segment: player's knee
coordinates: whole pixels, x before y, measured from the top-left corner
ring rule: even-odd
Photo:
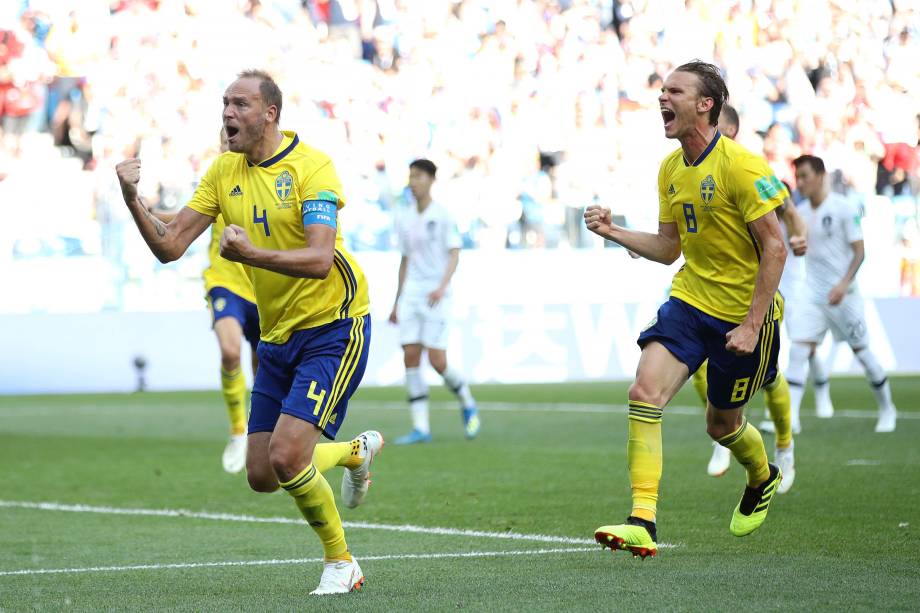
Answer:
[[[793,342],[790,348],[790,352],[789,357],[790,363],[800,363],[804,364],[814,353],[815,349],[814,345],[807,343]]]
[[[226,371],[233,371],[240,367],[241,362],[239,349],[234,350],[230,349],[226,349],[222,347],[221,350],[221,362],[222,368]]]
[[[661,390],[654,389],[641,380],[637,379],[630,387],[628,391],[628,397],[630,401],[635,401],[650,404],[657,407],[661,407],[663,403],[664,397]]]
[[[431,365],[438,374],[443,374],[447,367],[447,361],[446,356],[437,354],[432,355],[429,351],[429,361]]]
[[[304,449],[294,441],[290,441],[284,438],[273,437],[269,446],[269,462],[278,480],[284,482],[288,481],[297,475],[304,467],[312,461],[312,457],[304,458]]]
[[[404,365],[408,368],[417,368],[420,364],[422,351],[420,346],[416,345],[408,345],[404,347]]]
[[[707,423],[707,433],[713,440],[717,441],[723,438],[729,434],[731,434],[732,430],[728,428],[723,424],[713,423]]]
[[[712,439],[717,441],[735,432],[741,427],[742,418],[739,412],[737,417],[723,415],[716,419],[707,420],[707,433]]]
[[[274,474],[266,467],[262,468],[254,468],[247,465],[247,478],[249,486],[253,491],[263,493],[270,493],[276,491],[279,487],[278,481]]]

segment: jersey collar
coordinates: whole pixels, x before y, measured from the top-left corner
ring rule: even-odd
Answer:
[[[721,137],[721,133],[718,129],[713,138],[698,158],[693,162],[692,166],[697,167],[706,159]],[[687,156],[682,156],[683,161],[685,166],[691,166],[686,157]]]
[[[299,143],[299,137],[295,132],[282,131],[282,135],[292,137],[291,142],[285,147],[271,157],[261,162],[257,165],[258,167],[267,168],[280,161],[294,149]],[[250,167],[255,166],[247,158],[247,166]]]

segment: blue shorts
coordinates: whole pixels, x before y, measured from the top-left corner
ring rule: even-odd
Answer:
[[[371,322],[369,314],[361,317],[343,319],[322,326],[295,331],[285,344],[261,342],[258,347],[259,368],[253,385],[248,433],[273,431],[281,413],[287,414],[316,425],[327,438],[334,440],[338,430],[345,417],[348,401],[359,385],[366,367],[371,335]]]
[[[207,294],[208,305],[212,315],[212,325],[224,317],[232,317],[240,323],[244,335],[254,352],[259,342],[260,332],[259,316],[257,305],[222,287],[213,287]]]
[[[779,321],[773,318],[775,306],[769,311],[754,351],[748,356],[740,356],[726,350],[726,334],[739,324],[717,319],[678,299],[672,297],[659,308],[656,320],[639,335],[638,344],[642,347],[652,341],[660,342],[680,361],[686,364],[691,374],[695,373],[705,360],[709,360],[707,371],[708,399],[714,407],[721,409],[734,409],[744,406],[756,391],[776,378],[779,349]]]

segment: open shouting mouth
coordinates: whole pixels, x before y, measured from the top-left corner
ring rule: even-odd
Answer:
[[[667,129],[672,125],[676,118],[676,115],[674,111],[665,107],[661,107],[660,110],[664,124],[665,129]]]
[[[228,144],[234,143],[236,138],[238,136],[240,131],[238,127],[230,125],[226,125],[225,129],[227,136],[227,140]]]

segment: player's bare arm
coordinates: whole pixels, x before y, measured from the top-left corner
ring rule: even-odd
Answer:
[[[445,272],[438,287],[428,295],[428,303],[430,307],[434,307],[443,299],[452,278],[458,266],[460,249],[457,248],[449,250],[449,258]]]
[[[751,306],[745,319],[740,325],[726,334],[726,349],[741,356],[752,353],[757,344],[758,339],[764,320],[778,287],[787,255],[787,251],[784,243],[776,214],[771,211],[761,217],[749,223],[748,227],[755,238],[761,252],[760,264]]]
[[[391,313],[389,317],[389,321],[394,324],[398,324],[398,319],[397,308],[399,300],[401,296],[406,278],[408,267],[408,256],[404,255],[401,257],[398,275],[398,283],[396,295]]]
[[[178,210],[157,210],[153,207],[147,206],[147,210],[156,218],[161,221],[167,224],[174,220],[178,214]]]
[[[847,271],[842,279],[830,291],[828,297],[828,301],[830,305],[837,305],[842,301],[864,260],[865,255],[864,248],[864,240],[859,240],[851,243],[853,251],[853,256]]]
[[[784,225],[789,239],[789,243],[794,256],[803,256],[807,251],[807,225],[790,199],[785,198],[783,207],[777,209],[777,214]]]
[[[252,243],[243,228],[232,224],[227,226],[221,239],[220,250],[221,256],[229,260],[298,278],[326,279],[333,265],[336,234],[335,228],[322,224],[310,224],[304,228],[306,247],[301,249],[287,250],[275,250],[259,248]]]
[[[591,205],[586,210],[584,214],[585,223],[589,230],[608,240],[613,241],[640,256],[667,265],[673,263],[681,255],[680,240],[676,222],[659,223],[658,233],[654,234],[627,229],[613,223],[610,209],[599,205]]]
[[[115,168],[125,202],[143,238],[159,261],[165,263],[176,260],[184,254],[190,244],[213,222],[213,218],[195,211],[186,207],[180,210],[170,222],[166,223],[150,212],[139,197],[137,189],[140,177],[141,160],[134,158],[121,161]]]

